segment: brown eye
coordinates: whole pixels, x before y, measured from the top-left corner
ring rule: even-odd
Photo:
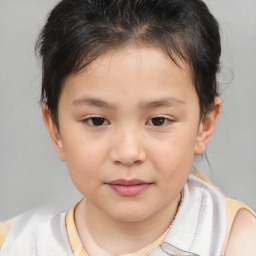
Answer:
[[[151,118],[148,123],[150,124],[148,125],[155,126],[164,126],[168,124],[170,121],[171,123],[171,120],[164,117],[153,117],[155,118]]]
[[[156,126],[162,126],[165,122],[165,118],[161,117],[156,117],[158,118],[152,118],[152,124]]]
[[[83,121],[84,122],[91,126],[99,126],[108,125],[109,123],[105,118],[101,117],[90,117],[92,118],[88,118]]]

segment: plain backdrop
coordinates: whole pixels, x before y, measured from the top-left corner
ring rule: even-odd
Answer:
[[[35,41],[48,13],[57,1],[53,0],[0,0],[0,219],[4,220],[28,210],[42,206],[54,205],[56,211],[68,209],[81,197],[71,182],[67,169],[66,164],[59,161],[47,133],[42,121],[39,103],[41,77],[40,62],[35,56],[34,51]],[[227,196],[244,201],[252,208],[256,210],[256,81],[256,0],[206,0],[209,8],[219,21],[221,28],[223,50],[222,59],[222,71],[219,76],[224,104],[222,113],[214,137],[207,150],[207,154],[211,168],[203,158],[196,158],[195,165],[204,173],[209,176],[216,185],[220,187]]]

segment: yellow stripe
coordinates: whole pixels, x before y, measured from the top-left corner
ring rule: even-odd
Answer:
[[[74,256],[89,256],[84,247],[83,246],[76,229],[74,216],[75,210],[79,202],[73,207],[72,207],[66,215],[65,222],[66,220],[66,226],[69,240]],[[122,255],[125,256],[146,256],[150,255],[153,251],[163,243],[168,233],[169,229],[166,232],[154,242],[142,249],[134,253]]]
[[[240,209],[244,209],[248,210],[256,219],[256,213],[246,205],[243,203],[239,201],[228,198],[226,198],[226,209],[227,213],[226,222],[226,233],[224,241],[221,255],[224,255],[228,241],[231,229],[235,218],[237,214]]]
[[[83,246],[78,234],[77,231],[75,224],[75,219],[74,217],[75,209],[79,203],[79,202],[74,206],[72,207],[66,215],[65,222],[66,220],[66,227],[70,244],[73,252],[74,254],[74,256],[88,256],[87,252],[86,251]]]
[[[1,248],[3,244],[6,239],[9,232],[12,226],[17,219],[17,217],[14,218],[9,220],[3,223],[0,223],[0,248]]]
[[[239,201],[228,198],[226,198],[226,232],[221,255],[225,255],[224,254],[227,244],[232,226],[235,218],[237,214],[240,209],[244,209],[248,210],[256,219],[256,213],[245,204]],[[192,174],[194,175],[200,179],[211,185],[216,188],[220,191],[220,190],[218,187],[214,186],[210,179],[201,173],[197,171],[196,171]]]

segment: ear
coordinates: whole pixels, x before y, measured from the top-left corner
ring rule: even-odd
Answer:
[[[59,130],[55,123],[52,119],[52,117],[47,105],[43,105],[42,108],[42,114],[43,120],[50,136],[52,142],[54,146],[60,160],[64,161],[66,160],[65,153],[63,146],[62,140],[60,135]]]
[[[215,100],[213,109],[209,112],[206,115],[203,120],[201,120],[198,131],[194,152],[195,155],[199,155],[203,153],[212,136],[213,135],[216,123],[220,115],[222,107],[222,101],[220,97],[216,97]]]

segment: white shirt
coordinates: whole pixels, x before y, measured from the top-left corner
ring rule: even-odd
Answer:
[[[220,256],[226,232],[226,204],[225,197],[211,186],[192,175],[190,175],[188,180],[184,187],[183,198],[180,208],[164,243],[150,255],[154,256],[181,255]],[[21,216],[14,224],[0,252],[0,256],[15,256],[19,255],[26,256],[74,256],[69,241],[65,221],[66,211],[54,216],[42,214],[29,213]]]

